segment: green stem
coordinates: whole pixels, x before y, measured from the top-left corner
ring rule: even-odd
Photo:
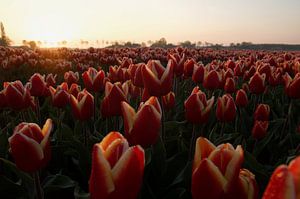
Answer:
[[[39,199],[44,199],[44,195],[43,190],[40,183],[39,172],[37,171],[33,173],[34,181],[34,183],[36,191],[36,198]]]
[[[225,122],[222,122],[221,125],[221,131],[220,136],[223,137],[225,128]]]
[[[166,138],[165,131],[164,123],[165,119],[164,107],[162,101],[162,95],[159,99],[160,104],[162,112],[161,121],[161,132],[163,141],[165,141]]]
[[[195,148],[196,132],[196,124],[193,124],[193,128],[192,133],[190,144],[189,156],[189,160],[192,161],[194,154]]]

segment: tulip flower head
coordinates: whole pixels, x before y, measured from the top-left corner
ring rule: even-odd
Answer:
[[[270,106],[267,104],[259,104],[256,108],[254,115],[254,120],[265,121],[269,121],[270,110]]]
[[[146,102],[141,104],[137,112],[126,102],[122,102],[121,105],[123,115],[124,127],[126,137],[131,145],[136,145],[136,144],[140,145],[144,147],[148,147],[156,142],[159,136],[161,124],[161,115],[162,111],[159,103],[157,97],[150,97]]]
[[[166,68],[163,67],[159,61],[151,60],[147,63],[147,65],[142,68],[142,71],[144,86],[148,91],[151,96],[155,96],[158,97],[163,96],[167,94],[171,91],[173,82],[173,67],[172,62],[170,59]]]
[[[185,109],[185,116],[188,121],[194,123],[206,123],[208,120],[210,113],[211,110],[214,103],[214,95],[211,99],[207,100],[206,97],[205,93],[200,90],[199,87],[195,87],[192,92],[191,94],[184,103]]]
[[[236,93],[236,97],[235,102],[238,107],[246,107],[248,104],[248,98],[246,92],[242,89],[238,90]]]
[[[95,68],[91,67],[89,69],[82,74],[82,78],[86,89],[91,92],[99,92],[104,90],[104,83],[105,74],[103,70],[97,71]]]
[[[250,78],[249,85],[249,89],[251,93],[258,94],[262,94],[265,90],[265,80],[266,76],[265,74],[261,74],[257,72]]]
[[[73,83],[77,83],[79,80],[79,74],[78,72],[68,71],[69,72],[65,72],[64,76],[64,80],[69,84],[67,85],[71,85]]]
[[[281,165],[276,168],[271,177],[264,193],[262,199],[299,199],[300,197],[300,158],[299,155],[296,159],[292,160],[288,166],[286,165]]]
[[[230,94],[226,94],[221,97],[218,98],[217,104],[216,115],[218,120],[222,122],[230,122],[234,120],[236,115],[236,107],[233,99],[231,95]]]
[[[18,111],[29,107],[32,104],[33,100],[33,99],[28,88],[23,86],[22,82],[18,80],[17,81],[11,82],[4,82],[4,88],[3,93],[4,91],[6,101],[8,106],[13,109]]]
[[[53,126],[51,119],[48,119],[42,129],[35,123],[26,123],[24,122],[15,127],[13,135],[9,139],[9,144],[11,153],[13,157],[18,168],[24,171],[29,172],[33,172],[43,167],[47,164],[50,159],[51,152],[50,147],[49,137]]]
[[[115,83],[113,84],[109,82],[107,82],[105,88],[105,96],[103,99],[101,106],[101,112],[103,117],[118,116],[122,114],[121,107],[121,103],[122,101],[126,101],[127,103],[127,95],[128,90],[124,90],[120,82]]]
[[[192,193],[193,199],[200,199],[204,198],[215,199],[225,198],[236,199],[258,199],[257,185],[253,174],[249,171],[241,168],[244,158],[243,150],[240,145],[235,148],[230,143],[222,144],[217,147],[205,138],[199,137],[196,142],[195,152],[192,171]]]
[[[292,79],[288,73],[286,73],[283,77],[285,85],[285,92],[290,98],[299,99],[300,97],[300,72],[298,72],[293,79]]]
[[[88,91],[84,89],[84,90],[80,92],[76,99],[72,94],[70,97],[70,102],[73,114],[76,119],[83,121],[90,119],[93,116],[94,112],[94,98]]]
[[[145,163],[144,150],[139,146],[135,146],[129,147],[126,139],[118,132],[111,132],[99,143],[94,145],[92,153],[92,169],[89,182],[89,190],[91,199],[130,199],[136,199],[142,183]]]

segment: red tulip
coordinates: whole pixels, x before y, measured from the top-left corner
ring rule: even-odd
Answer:
[[[21,110],[27,108],[31,105],[33,99],[31,96],[28,88],[23,86],[22,82],[18,80],[17,81],[11,82],[5,82],[4,85],[4,89],[3,91],[5,95],[6,101],[9,107],[15,110]]]
[[[130,65],[129,69],[128,69],[131,79],[132,82],[135,86],[143,88],[144,86],[142,72],[142,68],[146,66],[145,65],[144,63],[139,63],[141,64],[134,64]]]
[[[191,77],[193,73],[194,67],[194,66],[196,63],[194,59],[187,59],[184,63],[184,76],[187,77]]]
[[[32,75],[29,81],[30,87],[29,85],[31,95],[34,96],[40,97],[43,96],[47,96],[49,92],[48,89],[47,85],[45,81],[45,76],[40,75],[39,73],[36,73]]]
[[[67,71],[69,72],[65,72],[64,76],[64,80],[69,84],[67,85],[71,85],[73,83],[77,83],[79,80],[79,73],[77,72],[74,73],[73,71]]]
[[[173,92],[171,92],[166,95],[162,97],[163,108],[166,110],[171,110],[175,105],[175,93]]]
[[[235,86],[235,82],[233,78],[227,78],[224,86],[224,89],[226,93],[234,93],[236,89]]]
[[[244,159],[243,150],[239,144],[235,150],[230,143],[222,144],[216,147],[210,141],[203,137],[199,137],[196,142],[195,152],[192,171],[192,185],[191,190],[193,199],[218,199],[222,198],[231,199],[258,199],[257,188],[254,176],[251,172],[241,168]]]
[[[184,68],[184,63],[186,59],[184,52],[182,56],[177,53],[175,54],[168,54],[168,57],[169,61],[172,60],[172,64],[174,65],[174,72],[177,77],[180,76],[182,76]]]
[[[20,169],[27,172],[33,172],[43,167],[47,164],[50,159],[51,154],[49,137],[53,126],[51,119],[48,119],[42,129],[35,123],[26,123],[24,122],[15,127],[13,135],[9,139],[10,150],[17,166]]]
[[[147,147],[155,143],[158,139],[161,125],[161,108],[158,101],[157,97],[150,97],[146,102],[141,104],[137,112],[126,102],[122,102],[121,105],[123,115],[125,135],[131,145],[135,145],[138,144],[144,147]]]
[[[222,77],[220,73],[215,70],[210,70],[212,71],[205,71],[204,75],[203,86],[205,88],[209,90],[214,90],[220,88],[221,85],[223,80],[222,81]]]
[[[204,78],[204,71],[205,73],[204,65],[202,64],[198,64],[200,65],[195,65],[194,68],[193,72],[192,79],[195,83],[202,83]]]
[[[72,94],[70,97],[70,102],[73,114],[76,119],[83,121],[90,119],[93,116],[94,112],[94,98],[88,91],[84,89],[84,90],[80,92],[76,99]]]
[[[234,120],[236,115],[236,107],[233,99],[231,95],[227,94],[226,94],[221,97],[218,98],[217,104],[216,115],[218,120],[222,122],[230,122]]]
[[[50,86],[54,87],[56,84],[56,79],[57,75],[56,74],[54,75],[51,73],[47,75],[46,78],[46,83],[48,87]]]
[[[258,94],[262,94],[265,90],[265,81],[266,75],[264,74],[259,74],[257,71],[250,79],[249,84],[249,88],[251,93]]]
[[[49,87],[51,95],[52,105],[55,107],[62,108],[69,104],[70,94],[68,92],[68,87],[66,83],[65,85],[67,86],[65,89],[65,87],[61,85],[56,88],[58,89],[56,89],[51,86]]]
[[[288,96],[292,98],[299,99],[300,97],[300,73],[297,73],[293,79],[290,77],[288,73],[286,73],[283,77],[285,85],[285,92]]]
[[[103,117],[118,116],[122,114],[121,107],[121,103],[122,101],[126,101],[127,103],[127,94],[123,89],[121,83],[119,82],[113,84],[109,82],[107,82],[105,88],[105,96],[103,99],[101,106],[101,112]]]
[[[91,92],[99,92],[104,90],[104,83],[105,74],[103,70],[97,71],[95,68],[91,67],[89,69],[82,74],[82,78],[86,89]]]
[[[254,120],[267,121],[269,121],[270,109],[269,105],[265,104],[259,104],[256,108],[254,115]]]
[[[195,87],[192,92],[191,94],[184,103],[185,109],[185,116],[188,121],[192,123],[206,123],[208,120],[210,112],[214,103],[214,95],[211,99],[207,100],[206,97],[205,93],[200,90],[199,87]]]
[[[246,92],[242,89],[238,90],[236,93],[236,97],[235,102],[238,107],[246,107],[248,104],[248,98]]]
[[[266,136],[269,124],[269,121],[262,121],[256,120],[252,129],[252,137],[257,140],[263,139]]]
[[[89,190],[91,199],[130,199],[136,199],[142,183],[145,163],[144,150],[139,146],[128,147],[128,144],[125,138],[118,132],[111,132],[98,144],[94,145],[92,153],[92,169],[89,182]]]
[[[295,158],[297,159],[292,160],[288,166],[286,165],[281,165],[276,168],[271,177],[264,193],[262,199],[299,199],[300,197],[300,157]]]
[[[158,97],[163,96],[167,94],[171,91],[172,87],[173,79],[173,68],[172,61],[169,61],[167,66],[168,67],[164,68],[159,61],[150,60],[147,64],[147,66],[144,66],[142,69],[143,78],[144,86],[147,89],[151,96],[156,96]]]
[[[72,95],[76,98],[77,98],[78,94],[81,90],[80,86],[78,84],[74,83],[72,83],[68,91],[70,95],[71,94]],[[64,88],[69,86],[68,85],[68,84],[64,82],[65,83]]]

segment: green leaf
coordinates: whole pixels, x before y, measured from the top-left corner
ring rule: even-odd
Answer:
[[[43,187],[45,192],[53,192],[58,191],[64,189],[71,189],[75,187],[76,183],[71,179],[67,176],[59,174],[55,174],[57,175],[51,175],[46,178],[43,183]]]
[[[77,185],[74,190],[74,198],[77,199],[88,199],[90,198],[90,194],[85,192]]]

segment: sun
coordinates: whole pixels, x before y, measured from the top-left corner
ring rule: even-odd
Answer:
[[[42,46],[45,47],[54,47],[58,46],[58,43],[65,40],[68,41],[74,39],[74,35],[75,31],[73,27],[69,24],[67,20],[62,17],[58,15],[52,14],[48,15],[43,15],[37,18],[36,17],[29,20],[29,25],[28,30],[29,30],[27,38],[29,40],[40,41]]]

